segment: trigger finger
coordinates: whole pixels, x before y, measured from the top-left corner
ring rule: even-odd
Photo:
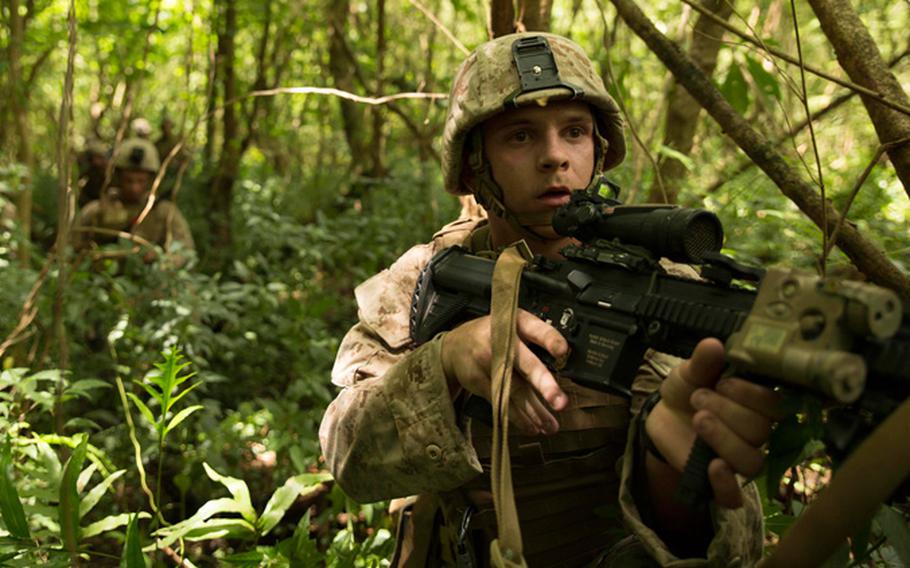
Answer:
[[[516,358],[516,366],[520,374],[543,399],[555,410],[562,410],[567,402],[566,395],[559,386],[552,374],[540,360],[523,342],[519,342]]]

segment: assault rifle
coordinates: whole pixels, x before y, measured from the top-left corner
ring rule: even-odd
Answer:
[[[741,265],[720,253],[724,233],[719,219],[707,210],[662,206],[626,206],[591,193],[577,192],[553,217],[554,230],[581,242],[561,250],[565,260],[555,261],[536,256],[522,274],[518,305],[553,325],[568,341],[571,353],[561,362],[541,350],[535,351],[552,371],[587,387],[630,397],[632,381],[648,348],[687,358],[701,339],[713,336],[725,342],[727,360],[737,375],[770,385],[811,392],[846,411],[831,413],[826,425],[829,449],[845,454],[910,394],[910,317],[895,292],[871,284],[819,277],[791,269],[773,268],[766,271]],[[453,246],[437,254],[423,271],[413,295],[410,336],[418,346],[460,323],[489,313],[494,262]],[[700,440],[689,459],[678,499],[693,507],[702,506],[711,495],[705,469],[715,454]],[[701,281],[668,274],[659,258],[700,266]],[[479,402],[490,412],[487,402],[472,396],[475,416]]]

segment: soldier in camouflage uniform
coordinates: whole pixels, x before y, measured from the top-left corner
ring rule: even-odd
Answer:
[[[73,245],[78,249],[87,247],[93,244],[104,244],[114,242],[118,239],[116,232],[131,233],[145,242],[162,247],[167,252],[176,252],[175,260],[179,264],[185,261],[177,249],[184,252],[194,250],[194,242],[188,223],[176,205],[169,201],[155,201],[146,215],[141,216],[150,198],[151,185],[160,166],[159,156],[153,144],[145,139],[134,138],[123,141],[114,155],[114,183],[99,199],[89,202],[79,211],[74,222]],[[146,251],[143,257],[148,263],[156,259],[155,251]]]
[[[360,320],[342,340],[331,378],[342,390],[327,410],[319,432],[322,447],[335,479],[349,495],[360,502],[397,498],[391,507],[399,511],[398,543],[393,566],[486,566],[496,527],[490,492],[491,430],[459,412],[467,395],[490,397],[490,317],[474,319],[415,349],[409,338],[409,307],[418,274],[437,251],[458,244],[478,254],[493,256],[515,240],[524,239],[533,252],[555,258],[569,241],[549,227],[553,211],[568,200],[570,192],[600,184],[600,174],[622,161],[625,151],[620,113],[586,55],[575,43],[555,35],[536,33],[505,36],[482,45],[462,64],[453,85],[444,136],[444,176],[447,190],[458,195],[473,194],[489,213],[488,220],[459,220],[441,229],[429,243],[413,247],[387,269],[356,288]],[[733,378],[720,379],[724,348],[716,339],[702,342],[687,362],[654,352],[648,354],[634,382],[632,400],[594,391],[552,375],[526,345],[537,344],[558,358],[569,347],[555,328],[521,310],[517,320],[519,338],[509,416],[521,434],[510,439],[512,474],[527,565],[532,566],[750,566],[762,556],[763,523],[756,489],[741,480],[758,472],[778,399],[770,390]],[[697,432],[719,453],[708,469],[715,498],[705,513],[695,513],[673,503],[672,496]],[[539,65],[519,66],[512,46],[541,51],[541,42],[553,53],[557,69],[549,71]],[[667,271],[696,277],[690,267],[664,262]],[[538,88],[534,80],[550,77]]]

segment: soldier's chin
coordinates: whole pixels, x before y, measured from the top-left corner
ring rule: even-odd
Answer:
[[[538,235],[546,240],[559,240],[565,238],[564,236],[557,233],[553,228],[551,224],[541,224],[539,225],[529,225],[528,228],[532,230],[534,234]]]

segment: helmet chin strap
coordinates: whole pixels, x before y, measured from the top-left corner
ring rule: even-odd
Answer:
[[[562,235],[548,236],[540,234],[534,227],[551,227],[553,212],[530,215],[517,215],[505,206],[503,190],[493,178],[491,167],[484,154],[482,128],[476,128],[469,134],[468,145],[468,165],[473,175],[472,183],[469,188],[477,200],[489,213],[505,220],[519,235],[529,236],[538,241],[551,242],[563,239]],[[594,120],[594,137],[596,161],[588,184],[583,190],[588,191],[604,183],[601,175],[608,143],[600,133],[597,121]]]

